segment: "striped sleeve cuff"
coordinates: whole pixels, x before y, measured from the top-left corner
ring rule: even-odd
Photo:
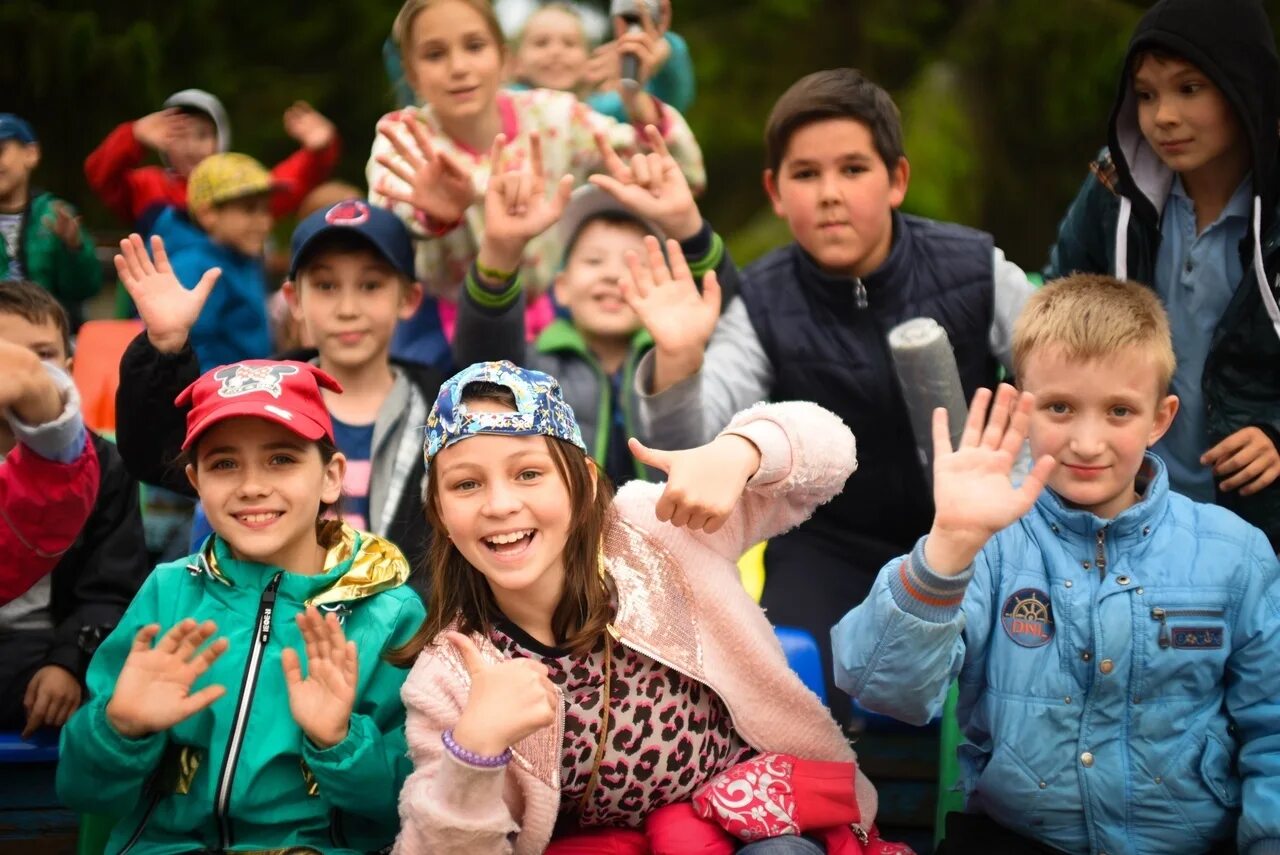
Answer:
[[[693,275],[699,279],[709,271],[716,269],[724,258],[725,250],[724,243],[719,234],[712,230],[710,225],[704,220],[702,228],[699,233],[680,245]]]
[[[924,554],[925,536],[920,538],[911,553],[890,570],[889,585],[894,600],[902,610],[923,620],[935,623],[946,623],[951,621],[959,610],[969,583],[973,576],[973,564],[956,576],[942,576],[935,573],[927,564]]]
[[[477,270],[473,264],[467,273],[465,280],[465,286],[468,297],[478,306],[492,310],[499,310],[506,309],[516,301],[521,292],[522,285],[521,278],[518,272],[503,283],[500,290],[496,290],[481,283]]]

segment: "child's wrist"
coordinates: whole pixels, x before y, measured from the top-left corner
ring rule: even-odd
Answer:
[[[694,237],[703,229],[703,219],[697,207],[693,205],[689,209],[682,211],[658,224],[667,237],[682,243]]]
[[[502,242],[496,242],[485,239],[482,243],[476,259],[477,272],[488,282],[497,283],[508,281],[519,269],[524,247],[523,242],[516,244],[509,244]]]
[[[967,569],[990,537],[983,537],[970,533],[961,533],[939,528],[935,525],[928,534],[924,544],[924,557],[929,569],[939,576],[948,577],[955,576]]]
[[[349,719],[344,721],[341,728],[325,732],[304,732],[308,740],[319,750],[327,750],[345,741],[349,733]]]
[[[162,333],[157,333],[148,327],[147,335],[150,342],[157,351],[168,354],[175,354],[183,350],[187,343],[189,336],[189,331]]]
[[[133,740],[139,740],[151,734],[149,731],[121,717],[113,710],[114,698],[107,705],[104,712],[107,722],[116,733],[126,739]]]

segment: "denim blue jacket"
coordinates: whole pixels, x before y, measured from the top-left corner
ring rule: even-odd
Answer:
[[[1144,498],[1111,521],[1068,507],[1048,489],[1026,517],[993,538],[964,573],[951,579],[934,575],[923,561],[923,539],[911,554],[887,563],[867,600],[847,614],[833,630],[836,682],[867,708],[921,724],[940,712],[951,680],[959,681],[958,721],[968,741],[959,751],[969,806],[1015,831],[1068,851],[1102,853],[1195,853],[1235,834],[1242,854],[1280,852],[1280,565],[1262,533],[1228,511],[1169,492],[1163,462],[1149,453],[1139,485]]]

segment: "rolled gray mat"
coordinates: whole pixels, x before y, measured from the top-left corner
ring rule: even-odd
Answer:
[[[940,406],[947,408],[952,447],[958,443],[967,417],[967,405],[952,347],[945,329],[931,318],[921,317],[902,322],[889,332],[888,341],[898,379],[908,411],[921,464],[927,479],[932,482],[933,447],[931,422],[933,409]]]

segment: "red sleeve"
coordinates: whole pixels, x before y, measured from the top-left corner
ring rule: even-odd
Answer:
[[[338,161],[341,149],[340,139],[335,131],[334,138],[327,147],[318,150],[300,149],[272,169],[272,177],[281,184],[281,188],[272,198],[272,216],[280,217],[294,212],[308,193],[330,176]]]
[[[135,217],[130,173],[140,166],[145,156],[145,149],[136,139],[133,133],[133,122],[125,122],[116,127],[85,160],[84,170],[89,186],[117,217],[132,223]]]
[[[96,501],[99,483],[99,464],[95,449],[86,432],[84,452],[73,463],[65,464],[44,459],[18,444],[0,464],[0,563],[0,606],[20,595],[56,565],[63,554],[76,540]]]

